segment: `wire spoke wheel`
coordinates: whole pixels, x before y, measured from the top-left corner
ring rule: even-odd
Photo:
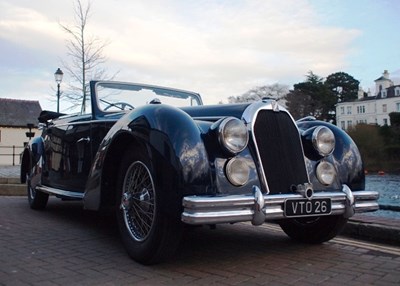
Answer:
[[[123,216],[126,227],[131,237],[136,241],[140,242],[145,240],[149,235],[154,223],[156,206],[154,182],[150,172],[146,165],[140,161],[134,161],[129,167],[126,173],[122,188],[122,194],[120,207],[123,212]]]
[[[116,190],[117,202],[116,215],[119,229],[124,246],[131,257],[138,262],[148,265],[158,263],[166,260],[173,255],[178,246],[181,236],[183,230],[179,215],[180,215],[179,209],[173,209],[169,200],[168,193],[176,188],[171,188],[169,177],[167,181],[162,173],[156,173],[153,166],[146,149],[142,149],[135,146],[137,148],[128,148],[122,157],[116,184]],[[173,216],[171,213],[176,212]]]

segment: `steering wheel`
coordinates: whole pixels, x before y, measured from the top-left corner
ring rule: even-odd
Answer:
[[[111,108],[114,107],[115,107],[121,110],[133,110],[134,108],[131,104],[124,102],[117,102],[115,103],[108,103],[109,105],[103,109],[105,110],[103,111],[106,111]]]

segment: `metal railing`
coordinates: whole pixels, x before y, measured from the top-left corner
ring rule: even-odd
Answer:
[[[4,156],[5,157],[7,158],[12,157],[12,165],[15,166],[16,164],[18,165],[20,164],[22,155],[24,148],[23,146],[17,146],[13,145],[11,146],[0,146],[0,165],[4,165],[9,164],[11,163],[11,160],[3,160]],[[18,161],[18,163],[17,164],[16,162],[16,158]]]

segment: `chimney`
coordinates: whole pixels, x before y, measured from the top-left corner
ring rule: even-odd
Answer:
[[[358,90],[358,99],[360,100],[364,98],[364,92],[361,86],[360,86]]]
[[[389,74],[388,70],[384,70],[383,75],[384,78],[389,79]]]

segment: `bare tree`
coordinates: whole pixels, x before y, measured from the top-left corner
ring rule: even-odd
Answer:
[[[257,87],[251,89],[242,95],[240,96],[232,96],[228,98],[229,103],[248,102],[252,102],[260,100],[263,98],[270,98],[274,99],[278,101],[281,100],[280,103],[285,106],[285,97],[289,92],[289,88],[287,85],[283,85],[276,82],[275,84]]]
[[[68,52],[67,53],[70,59],[69,63],[63,62],[64,69],[71,75],[71,82],[69,85],[69,92],[64,95],[71,103],[73,107],[79,106],[82,102],[82,112],[86,112],[86,102],[88,90],[88,81],[92,79],[99,79],[114,78],[112,77],[108,77],[105,70],[101,65],[105,63],[106,59],[103,53],[104,49],[109,43],[100,39],[95,36],[88,36],[86,33],[87,24],[91,11],[91,2],[89,1],[85,8],[82,4],[81,0],[76,0],[74,3],[74,19],[75,23],[71,26],[62,24],[60,23],[61,28],[69,37],[66,44]]]

